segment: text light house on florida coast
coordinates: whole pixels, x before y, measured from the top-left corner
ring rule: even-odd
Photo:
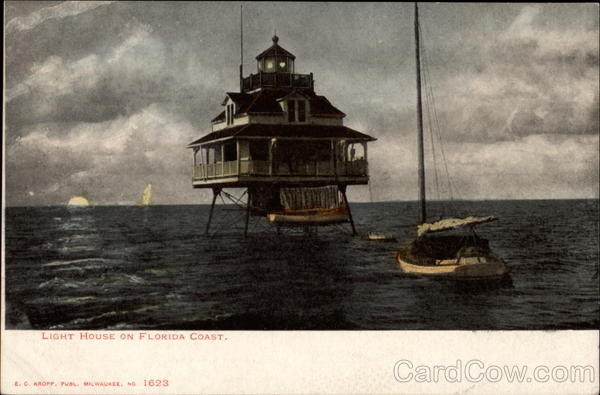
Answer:
[[[313,74],[299,74],[295,72],[295,56],[279,45],[278,37],[274,35],[272,46],[257,56],[257,72],[244,78],[240,66],[240,92],[227,92],[222,103],[224,110],[212,120],[212,132],[187,145],[193,150],[193,172],[192,183],[194,188],[211,188],[213,192],[212,205],[206,229],[208,233],[216,199],[224,188],[247,188],[246,233],[250,214],[264,216],[273,224],[312,226],[349,222],[355,235],[356,233],[346,196],[346,186],[351,185],[364,185],[368,183],[367,143],[375,138],[342,125],[345,114],[324,97],[315,93]]]

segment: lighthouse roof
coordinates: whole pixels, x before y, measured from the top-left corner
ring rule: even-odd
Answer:
[[[345,126],[333,125],[290,124],[286,125],[266,124],[245,124],[212,132],[199,139],[194,141],[188,145],[189,148],[211,141],[239,137],[255,137],[306,138],[347,139],[365,141],[373,141],[375,138]]]
[[[228,92],[226,98],[222,103],[224,106],[229,98],[236,104],[236,115],[241,114],[281,114],[283,111],[278,101],[283,100],[287,97],[296,94],[302,95],[308,99],[312,116],[339,118],[345,117],[346,114],[337,108],[324,96],[318,95],[310,90],[303,90],[293,91],[283,90],[262,90],[251,93]],[[225,120],[225,112],[222,112],[211,121],[218,122]]]
[[[255,58],[258,60],[268,57],[288,57],[294,60],[295,56],[285,49],[278,45],[279,38],[275,35],[272,40],[273,40],[273,45],[269,48],[261,53]]]

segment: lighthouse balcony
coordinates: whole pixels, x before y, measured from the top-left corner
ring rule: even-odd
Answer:
[[[325,185],[335,183],[358,184],[366,184],[368,180],[368,164],[366,159],[361,158],[350,161],[308,161],[300,163],[280,162],[264,160],[240,160],[194,165],[193,170],[193,185],[200,188],[205,187],[211,187],[221,184],[227,184],[232,186],[266,182],[285,184],[296,184],[300,183],[321,184]]]
[[[242,186],[264,183],[315,185],[346,184],[368,184],[367,143],[375,139],[345,126],[311,125],[281,125],[249,124],[236,126],[213,132],[191,143],[188,147],[193,149],[192,166],[192,183],[196,188],[227,186]]]
[[[261,71],[244,78],[242,82],[243,92],[249,92],[261,88],[301,88],[314,89],[314,82],[312,73],[310,74],[301,74],[285,72],[263,72]]]

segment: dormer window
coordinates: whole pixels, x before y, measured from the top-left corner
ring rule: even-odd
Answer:
[[[299,100],[298,102],[297,100],[298,109],[297,113],[298,117],[298,122],[306,122],[306,102],[303,100]]]
[[[233,125],[234,122],[235,106],[233,103],[226,105],[226,121],[227,125]]]
[[[306,122],[306,100],[287,100],[288,122]]]

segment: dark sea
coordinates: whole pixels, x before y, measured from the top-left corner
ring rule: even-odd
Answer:
[[[284,229],[279,236],[264,218],[251,217],[248,238],[243,237],[244,211],[228,205],[217,205],[210,237],[203,235],[210,206],[101,206],[71,209],[64,207],[10,207],[6,209],[6,329],[230,329],[285,329],[308,330],[364,329],[429,330],[456,329],[590,329],[599,327],[599,200],[515,200],[511,201],[455,201],[453,215],[495,215],[501,220],[478,227],[478,234],[489,239],[493,251],[504,258],[511,270],[510,276],[501,281],[463,282],[407,277],[400,272],[395,259],[397,243],[365,241],[351,235],[349,226],[322,228],[305,234],[301,229]],[[418,208],[415,202],[351,203],[358,233],[365,235],[369,230],[391,234],[400,239],[412,237]],[[431,202],[432,217],[447,209],[447,203]]]

